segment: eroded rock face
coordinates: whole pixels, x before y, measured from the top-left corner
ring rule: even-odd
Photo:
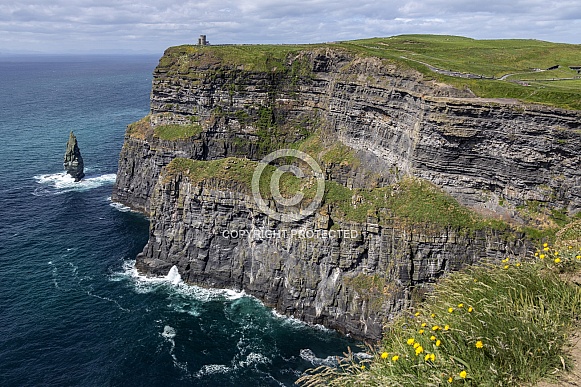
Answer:
[[[76,180],[74,181],[79,181],[85,176],[84,171],[84,165],[80,150],[78,146],[77,140],[73,132],[71,131],[67,144],[65,156],[63,165],[66,172]]]
[[[374,184],[389,184],[404,176],[421,177],[443,188],[464,204],[483,211],[498,212],[513,218],[515,213],[502,208],[499,203],[513,209],[533,201],[573,214],[581,209],[581,112],[536,105],[521,104],[513,100],[492,100],[477,98],[470,92],[423,80],[422,75],[410,70],[403,70],[374,58],[358,58],[330,50],[304,53],[288,61],[305,61],[311,66],[309,77],[292,77],[281,74],[251,72],[215,63],[180,73],[159,65],[155,72],[151,100],[151,125],[189,122],[193,118],[205,129],[198,137],[176,141],[164,141],[154,137],[128,135],[120,158],[118,178],[112,199],[147,212],[149,198],[161,169],[177,156],[205,160],[234,156],[258,160],[269,151],[261,146],[264,139],[257,123],[262,108],[268,108],[278,129],[285,133],[277,133],[281,147],[303,138],[318,128],[322,128],[327,137],[340,142],[357,151],[362,162],[357,171],[338,167],[329,171],[330,179],[350,186],[367,188],[370,175],[375,175]]]
[[[281,312],[314,323],[319,323],[359,337],[379,338],[383,322],[409,305],[411,293],[449,271],[477,261],[524,254],[529,246],[520,234],[508,237],[490,229],[470,232],[449,227],[376,222],[370,217],[366,222],[348,223],[318,213],[290,226],[274,222],[259,211],[251,197],[233,184],[191,183],[185,174],[167,174],[165,166],[176,157],[206,160],[238,156],[258,161],[270,151],[274,137],[280,149],[316,131],[329,143],[341,143],[356,154],[356,163],[324,163],[327,179],[351,188],[368,188],[391,184],[406,176],[423,178],[445,190],[466,206],[514,219],[513,209],[532,201],[573,214],[581,209],[581,113],[513,101],[476,99],[469,90],[459,90],[423,79],[421,74],[372,58],[360,58],[330,49],[305,52],[288,60],[309,63],[309,76],[300,77],[278,72],[254,72],[208,60],[199,66],[186,66],[185,58],[179,69],[160,65],[154,74],[150,116],[138,129],[129,127],[121,154],[113,198],[151,216],[150,239],[135,263],[142,273],[165,276],[174,264],[185,282],[208,287],[243,289]],[[302,238],[224,237],[224,230],[267,230],[290,233],[305,230],[331,231],[331,226],[356,231],[357,238]],[[168,124],[188,124],[194,122],[202,127],[201,133],[186,139],[164,140],[154,134],[154,128]]]
[[[423,225],[406,225],[395,222],[379,224],[373,218],[364,223],[338,222],[331,229],[328,216],[317,214],[291,224],[280,223],[266,217],[257,207],[252,196],[232,184],[192,183],[183,175],[165,176],[163,172],[151,198],[151,225],[149,241],[135,262],[139,271],[164,277],[175,264],[184,282],[205,287],[244,290],[278,311],[311,323],[324,325],[359,338],[379,339],[385,322],[410,305],[411,293],[424,288],[445,273],[485,259],[496,260],[525,253],[531,246],[517,235],[509,239],[499,232],[483,230],[467,233],[461,230]]]

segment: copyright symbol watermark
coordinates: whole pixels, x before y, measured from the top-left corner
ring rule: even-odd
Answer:
[[[294,222],[305,218],[314,213],[321,205],[325,189],[325,180],[324,175],[319,165],[312,157],[305,153],[297,150],[289,149],[281,149],[269,154],[262,159],[257,166],[253,174],[251,186],[254,199],[260,210],[271,218],[284,222]],[[286,173],[290,173],[299,179],[309,179],[310,182],[314,177],[316,184],[316,191],[314,197],[306,199],[303,192],[299,190],[290,198],[284,197],[281,193],[281,177]],[[261,186],[261,178],[267,167],[272,162],[282,158],[291,158],[302,161],[307,164],[310,169],[310,174],[305,174],[302,169],[295,165],[284,165],[277,167],[270,177],[270,182],[268,186],[268,191],[272,197],[276,204],[275,209],[270,208],[267,201],[263,199],[260,188]],[[307,206],[301,205],[302,200],[311,200]],[[298,212],[295,211],[299,208]]]

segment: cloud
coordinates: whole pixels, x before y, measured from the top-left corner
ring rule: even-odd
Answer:
[[[4,1],[0,6],[0,51],[8,50],[85,51],[125,48],[159,53],[169,45],[195,42],[199,34],[206,33],[212,43],[306,43],[411,33],[457,34],[477,38],[534,38],[564,42],[578,43],[581,13],[581,4],[576,1],[507,0],[489,0],[485,2],[467,2],[463,0],[413,0],[393,1],[297,0],[293,2],[270,0],[177,1],[173,0],[52,0],[48,3],[40,0]]]

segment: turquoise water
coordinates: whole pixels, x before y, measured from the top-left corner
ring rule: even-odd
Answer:
[[[332,361],[354,343],[330,331],[281,317],[252,298],[233,291],[207,290],[172,283],[165,279],[148,280],[138,275],[133,268],[134,256],[143,248],[148,236],[148,219],[111,202],[110,197],[126,124],[147,115],[152,72],[158,57],[36,57],[0,59],[0,160],[2,167],[0,191],[0,344],[0,386],[268,386],[291,385],[304,369]],[[76,185],[60,171],[69,130],[74,130],[84,159],[86,178]]]

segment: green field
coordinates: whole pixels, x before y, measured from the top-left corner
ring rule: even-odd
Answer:
[[[305,75],[304,62],[294,60],[291,66],[289,59],[299,57],[301,51],[332,47],[345,50],[356,55],[378,57],[397,64],[405,68],[412,68],[422,73],[427,80],[431,79],[461,88],[469,87],[477,96],[488,98],[514,98],[527,102],[545,104],[572,109],[581,109],[581,73],[568,67],[581,66],[581,45],[566,44],[524,39],[498,40],[477,40],[463,37],[440,35],[403,35],[390,37],[305,45],[249,45],[199,46],[186,45],[169,48],[160,62],[160,69],[168,69],[172,72],[187,73],[193,68],[214,68],[235,67],[250,71],[286,72]],[[488,79],[468,79],[434,72],[427,65],[443,70],[480,76]],[[546,70],[555,66],[560,66],[552,70]]]
[[[368,39],[338,43],[338,45],[365,55],[371,55],[405,64],[421,72],[427,77],[451,84],[461,88],[468,87],[478,96],[489,98],[514,98],[528,102],[546,104],[573,109],[581,109],[581,74],[568,66],[581,66],[581,45],[564,44],[533,40],[477,40],[463,37],[439,35],[403,35],[393,37]],[[434,73],[423,62],[439,69],[482,76],[491,79],[469,79]],[[552,70],[546,70],[555,66],[560,66]],[[521,81],[526,84],[520,84],[515,81]]]

